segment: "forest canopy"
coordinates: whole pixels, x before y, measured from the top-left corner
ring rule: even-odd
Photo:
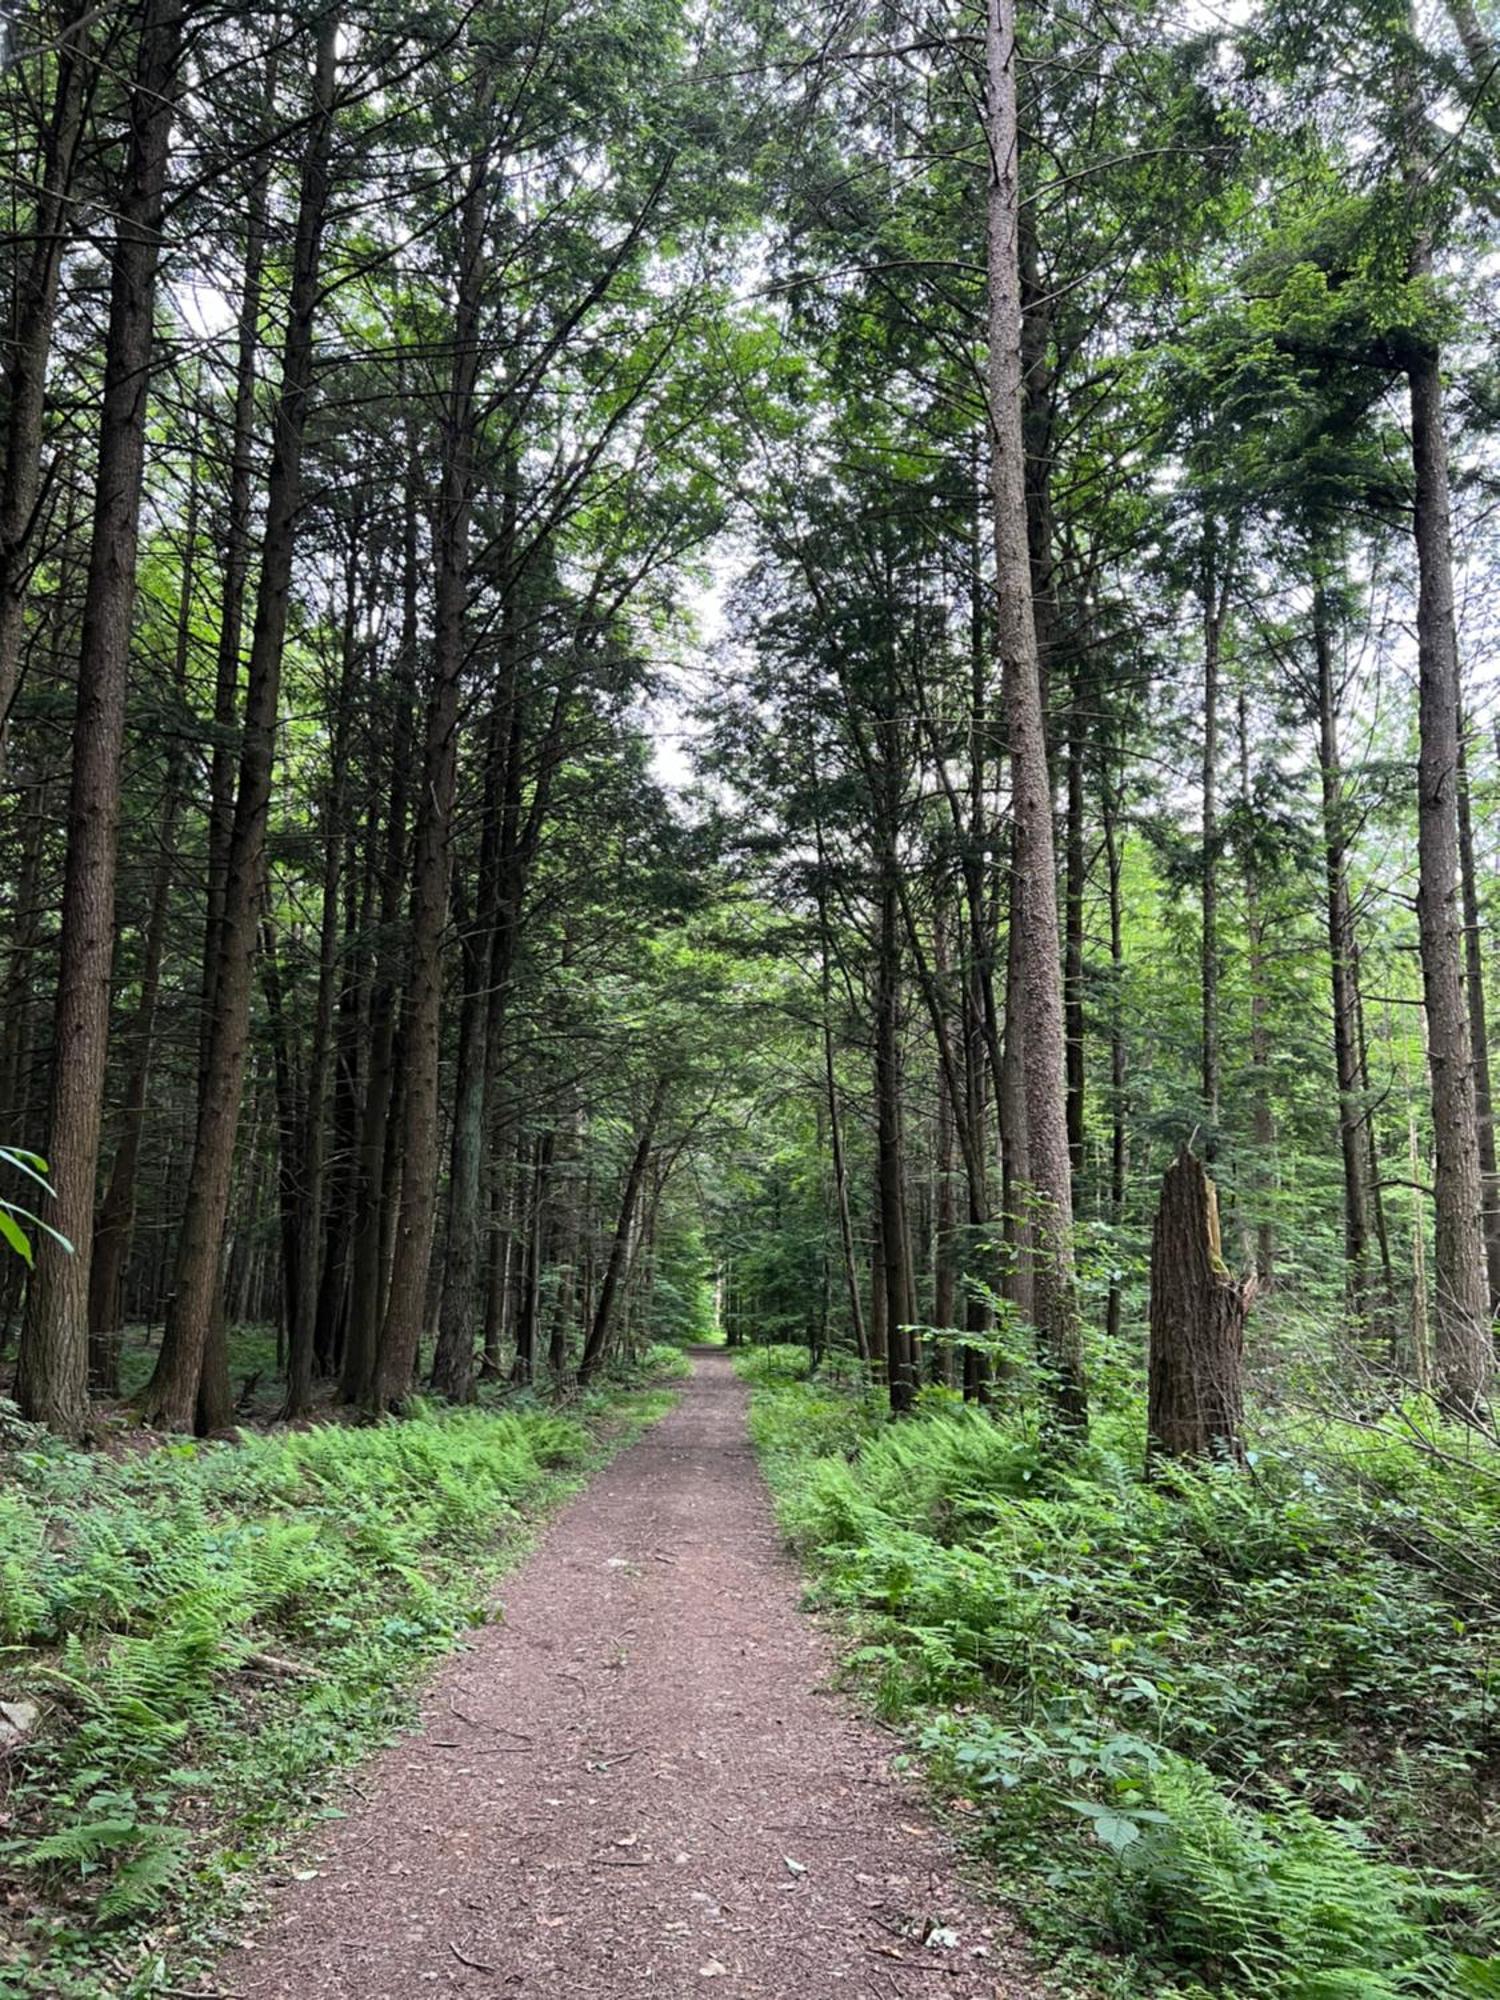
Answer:
[[[848,1422],[797,1402],[785,1356],[759,1362],[760,1424],[796,1532],[826,1561],[853,1518],[797,1469],[828,1426],[883,1534],[912,1531],[880,1469],[903,1425],[956,1425],[996,1480],[1129,1477],[1144,1543],[1162,1530],[1152,1495],[1314,1462],[1370,1426],[1422,1467],[1476,1467],[1439,1540],[1492,1478],[1500,1229],[1492,1023],[1500,836],[1496,501],[1500,41],[1472,1],[1289,0],[766,6],[755,0],[337,0],[260,9],[169,0],[21,0],[0,53],[0,288],[0,1364],[17,1418],[78,1446],[149,1438],[590,1390],[664,1340],[794,1348],[848,1386]],[[1470,1838],[1405,1830],[1396,1848],[1470,1866]],[[1453,1615],[1490,1629],[1496,1580],[1466,1574]],[[1358,1512],[1329,1471],[1328,1554]],[[973,1690],[937,1666],[925,1698],[951,1709]]]

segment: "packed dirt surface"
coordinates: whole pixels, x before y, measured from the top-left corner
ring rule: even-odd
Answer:
[[[745,1394],[724,1353],[703,1352],[677,1409],[621,1456],[555,1523],[504,1591],[504,1622],[484,1630],[432,1685],[421,1727],[364,1771],[358,1807],[321,1839],[313,1876],[276,1890],[262,1928],[220,1966],[217,1990],[249,2000],[406,2000],[446,1990],[569,2000],[704,1994],[707,2000],[1017,2000],[1040,1993],[1003,1919],[959,1883],[950,1849],[909,1782],[891,1774],[897,1742],[828,1690],[835,1657],[826,1636],[798,1608],[799,1576],[779,1545],[745,1429]]]

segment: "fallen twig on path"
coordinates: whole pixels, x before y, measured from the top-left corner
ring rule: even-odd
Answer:
[[[449,1950],[459,1962],[468,1967],[487,1974],[493,1974],[497,1968],[489,1964],[469,1957],[450,1939],[448,1945]]]

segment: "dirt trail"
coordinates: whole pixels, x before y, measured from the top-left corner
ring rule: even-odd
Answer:
[[[555,1523],[503,1592],[505,1623],[484,1630],[432,1685],[421,1731],[397,1743],[362,1774],[358,1808],[319,1839],[316,1877],[276,1892],[261,1929],[220,1966],[218,1988],[249,2000],[405,2000],[442,1991],[592,2000],[704,1994],[707,2000],[890,2000],[1016,2000],[1039,1993],[1000,1917],[960,1886],[946,1841],[888,1765],[897,1743],[826,1690],[833,1659],[827,1640],[798,1608],[799,1578],[778,1543],[744,1427],[745,1394],[724,1354],[703,1354],[675,1412],[617,1459]],[[917,1941],[935,1923],[957,1936],[945,1950]]]

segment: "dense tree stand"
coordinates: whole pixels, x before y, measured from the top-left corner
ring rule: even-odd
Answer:
[[[878,1967],[881,1993],[931,2000],[934,1971],[952,2000],[1017,2000],[1043,1990],[1019,1967],[999,1916],[960,1888],[946,1844],[889,1763],[896,1743],[822,1692],[833,1662],[824,1639],[798,1610],[799,1579],[778,1544],[744,1430],[744,1395],[722,1354],[705,1354],[677,1410],[620,1458],[554,1526],[524,1570],[502,1590],[505,1622],[486,1628],[429,1694],[425,1725],[364,1774],[358,1807],[315,1851],[316,1877],[280,1894],[250,1945],[219,1967],[218,1987],[256,2000],[401,2000],[428,1990],[486,1991],[500,1977],[515,1994],[609,2000],[640,1992],[775,1996],[863,1990]],[[953,1928],[957,1943],[942,1958],[897,1934],[933,1919]]]
[[[1492,1664],[1500,1631],[1496,982],[1500,977],[1500,427],[1493,276],[1500,253],[1500,59],[1478,0],[910,4],[293,0],[272,10],[155,0],[0,0],[0,1346],[0,1989],[27,1999],[178,1990],[227,1944],[212,1895],[452,1642],[529,1495],[554,1494],[696,1342],[733,1346],[779,1505],[890,1722],[906,1716],[1068,1992],[1500,1992],[1500,1881]],[[919,1937],[938,1911],[977,1920],[897,1810],[877,1742],[811,1699],[824,1659],[793,1611],[721,1358],[566,1521],[360,1813],[219,1991],[350,1998],[447,1988],[832,2000],[1009,1993],[1004,1963]]]

